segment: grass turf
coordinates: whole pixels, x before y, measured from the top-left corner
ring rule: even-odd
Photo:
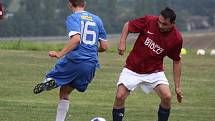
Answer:
[[[32,90],[35,84],[41,81],[46,73],[52,68],[56,60],[49,58],[46,51],[13,50],[0,50],[0,82],[1,80],[0,89],[0,121],[51,121],[55,120],[55,116],[58,99],[58,89],[57,89],[37,95],[33,94]],[[182,88],[184,95],[184,99],[182,104],[177,104],[174,91],[174,84],[172,80],[172,63],[170,59],[165,58],[165,67],[167,78],[169,79],[173,97],[172,104],[172,109],[169,121],[215,121],[215,87],[214,89],[215,81],[214,82],[215,74],[215,57],[209,56],[196,56],[193,52],[183,56]],[[79,93],[75,90],[71,95],[70,99],[71,101],[70,108],[67,119],[69,121],[90,121],[93,117],[98,116],[105,117],[107,121],[111,121],[112,104],[114,100],[116,85],[116,81],[123,67],[124,62],[127,55],[121,56],[118,55],[113,46],[108,52],[99,54],[100,56],[101,69],[97,70],[96,75],[92,83],[90,84],[86,93]],[[124,121],[155,121],[157,118],[157,110],[159,102],[159,99],[155,93],[148,94],[144,94],[140,89],[136,89],[128,98],[126,102],[126,108]]]

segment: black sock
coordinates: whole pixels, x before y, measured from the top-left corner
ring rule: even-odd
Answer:
[[[170,112],[170,109],[166,109],[160,106],[159,105],[158,116],[158,121],[168,121],[169,116]]]
[[[124,116],[124,108],[120,109],[113,109],[112,111],[113,121],[122,121],[122,120]]]

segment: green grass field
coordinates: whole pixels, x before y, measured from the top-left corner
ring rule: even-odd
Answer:
[[[52,68],[56,60],[49,58],[46,51],[16,50],[9,50],[1,49],[0,54],[0,121],[54,121],[58,99],[58,89],[57,89],[37,95],[33,94],[32,90],[35,84],[41,81],[46,73]],[[197,56],[191,52],[183,57],[182,87],[184,95],[184,99],[182,105],[176,102],[172,78],[172,64],[170,59],[165,59],[165,66],[166,74],[169,80],[173,97],[172,104],[172,109],[169,121],[215,121],[215,57],[209,56]],[[97,70],[96,76],[90,85],[86,93],[79,93],[75,91],[72,93],[70,98],[71,102],[69,111],[67,121],[90,121],[93,117],[98,116],[105,117],[107,121],[111,121],[112,104],[114,100],[116,85],[116,81],[123,66],[127,54],[123,56],[119,56],[116,52],[115,47],[111,47],[107,53],[100,53],[100,57],[101,69]],[[127,99],[124,121],[156,121],[157,117],[157,110],[159,102],[159,99],[155,93],[145,94],[140,89],[136,89]]]

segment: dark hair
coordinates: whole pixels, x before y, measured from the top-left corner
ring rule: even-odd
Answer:
[[[85,3],[86,3],[85,0],[69,0],[69,2],[73,5],[71,6],[78,7],[84,7]]]
[[[176,14],[175,14],[174,10],[170,9],[172,8],[166,7],[163,11],[162,9],[160,13],[165,19],[169,19],[171,23],[175,23],[176,18]]]

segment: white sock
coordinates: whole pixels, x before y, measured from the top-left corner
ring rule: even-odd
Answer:
[[[69,100],[60,100],[58,104],[56,117],[56,121],[64,121],[66,117],[67,111],[68,113],[69,105]]]

